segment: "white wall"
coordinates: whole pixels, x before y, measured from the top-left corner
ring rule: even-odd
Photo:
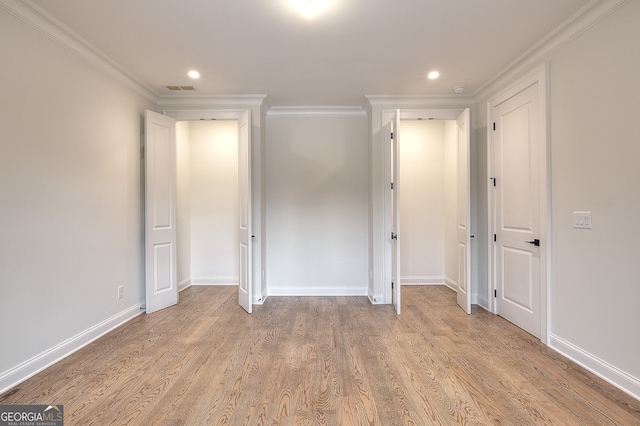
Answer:
[[[238,246],[239,241],[238,178],[238,123],[234,120],[206,121],[190,122],[190,144],[191,148],[190,179],[191,268],[192,284],[238,284],[239,262]]]
[[[177,188],[177,269],[178,283],[181,290],[191,285],[191,188],[191,181],[190,177],[191,171],[191,166],[190,123],[186,121],[176,121],[176,158]]]
[[[368,279],[367,233],[368,219],[368,175],[367,118],[363,113],[295,112],[274,112],[267,115],[266,167],[267,231],[268,244],[267,263],[267,283],[269,294],[366,294]]]
[[[620,387],[640,398],[640,340],[638,309],[640,297],[640,264],[638,260],[640,233],[634,224],[640,210],[640,169],[637,164],[640,157],[640,139],[635,124],[640,107],[640,56],[632,41],[640,40],[640,2],[629,1],[616,11],[554,53],[549,59],[551,227],[550,345]],[[573,211],[592,211],[593,230],[573,229]],[[486,128],[482,121],[487,117],[486,104],[479,101],[477,132],[484,152]],[[479,168],[479,179],[486,194],[486,168]],[[499,91],[508,86],[505,81]]]
[[[400,216],[401,284],[444,284],[445,268],[445,161],[444,121],[431,121],[401,120],[400,155]]]
[[[144,297],[144,278],[141,146],[142,118],[145,109],[153,109],[155,104],[109,77],[20,20],[0,8],[0,54],[2,65],[0,71],[0,127],[2,131],[0,142],[0,322],[0,388],[42,367],[68,349],[99,332],[139,313]],[[124,286],[124,299],[117,300],[117,286]]]
[[[553,56],[550,65],[551,105],[553,262],[552,279],[552,335],[616,367],[640,380],[640,322],[638,304],[640,296],[639,228],[634,225],[640,210],[640,166],[640,139],[636,123],[640,109],[640,51],[633,43],[640,39],[640,2],[632,1]],[[593,213],[593,230],[572,229],[572,212],[585,210]]]

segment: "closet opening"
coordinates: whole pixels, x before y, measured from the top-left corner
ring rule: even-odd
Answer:
[[[400,268],[401,274],[400,279],[401,285],[445,285],[457,291],[458,258],[457,225],[457,129],[456,120],[402,119],[400,146],[399,166],[401,189],[399,194],[401,230],[400,247],[401,257]]]
[[[395,304],[397,314],[401,313],[401,285],[424,285],[435,284],[446,285],[456,291],[458,304],[467,314],[471,313],[472,295],[472,256],[471,211],[470,112],[469,108],[462,110],[389,110],[384,112],[389,120],[388,144],[385,149],[386,163],[385,175],[392,184],[385,194],[386,208],[385,233],[389,236],[386,242],[385,263],[387,282],[385,286],[385,301]]]
[[[239,285],[239,234],[240,222],[238,191],[238,120],[218,120],[176,121],[177,226],[177,262],[178,284],[180,291],[192,285]]]

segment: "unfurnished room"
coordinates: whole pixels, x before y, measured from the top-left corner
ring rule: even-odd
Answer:
[[[436,425],[474,424],[640,425],[640,230],[632,226],[640,208],[640,136],[634,124],[640,109],[640,2],[633,0],[397,0],[249,0],[237,2],[169,1],[0,0],[0,424],[97,425]]]

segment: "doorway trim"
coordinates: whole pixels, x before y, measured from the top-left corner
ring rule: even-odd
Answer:
[[[540,338],[541,342],[548,345],[551,323],[550,315],[551,311],[551,253],[552,249],[551,230],[550,146],[549,109],[548,64],[545,63],[506,88],[487,101],[487,176],[490,180],[495,174],[494,148],[495,138],[493,127],[495,120],[495,110],[497,106],[528,88],[537,85],[539,104],[538,116],[540,121],[538,125],[540,139],[541,154],[538,163],[540,180],[539,184],[540,198],[540,227],[545,243],[540,246],[540,329]],[[492,238],[487,238],[487,268],[489,293],[494,293],[494,297],[489,297],[489,308],[492,313],[497,314],[496,289],[496,262],[495,245]],[[487,192],[487,227],[489,236],[496,233],[496,195],[492,185]]]

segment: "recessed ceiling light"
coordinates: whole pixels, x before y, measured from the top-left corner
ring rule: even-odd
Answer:
[[[440,75],[438,71],[432,71],[428,74],[428,78],[431,79],[437,79],[439,76]]]
[[[200,77],[200,73],[197,71],[193,70],[188,72],[188,76],[193,79],[196,79]]]

